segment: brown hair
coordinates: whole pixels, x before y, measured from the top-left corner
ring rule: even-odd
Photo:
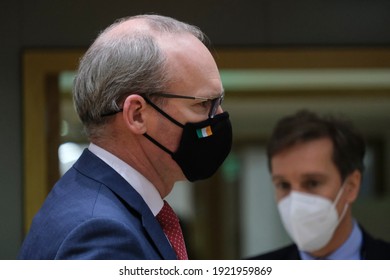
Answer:
[[[273,156],[286,149],[298,143],[302,143],[323,138],[329,138],[333,144],[333,153],[332,157],[335,164],[339,171],[342,181],[354,171],[359,170],[362,174],[364,170],[364,165],[363,160],[365,152],[365,143],[362,136],[349,120],[329,115],[325,116],[320,116],[307,110],[301,110],[294,114],[285,117],[279,120],[272,134],[267,147],[268,164],[271,171],[271,160]]]

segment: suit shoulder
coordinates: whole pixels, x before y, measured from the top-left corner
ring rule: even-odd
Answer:
[[[363,243],[362,254],[364,259],[373,260],[390,260],[390,242],[384,241],[385,240],[375,238],[372,236],[367,232],[363,230]]]
[[[291,244],[284,247],[271,251],[261,254],[253,256],[248,259],[252,260],[284,260],[299,259],[299,255],[297,247],[295,244]]]

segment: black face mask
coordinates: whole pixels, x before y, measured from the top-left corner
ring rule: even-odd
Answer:
[[[173,123],[183,128],[183,132],[179,146],[177,151],[173,152],[169,150],[146,133],[143,135],[148,139],[170,155],[177,163],[186,177],[191,182],[208,178],[214,174],[224,161],[231,150],[232,142],[232,127],[229,118],[229,114],[226,112],[219,114],[212,118],[196,123],[187,123],[183,125],[168,115],[149,100],[145,99],[152,107]]]

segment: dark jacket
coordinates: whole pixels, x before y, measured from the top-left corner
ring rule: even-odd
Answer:
[[[363,242],[361,252],[362,259],[369,260],[390,260],[390,243],[386,242],[382,240],[373,238],[372,236],[363,229],[362,228],[363,238]],[[285,247],[249,258],[253,260],[301,260],[298,248],[294,243]]]

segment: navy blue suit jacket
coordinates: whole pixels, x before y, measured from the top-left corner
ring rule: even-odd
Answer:
[[[34,218],[29,232],[24,241],[19,255],[19,259],[176,259],[176,255],[166,238],[160,225],[142,198],[129,183],[108,165],[92,153],[87,148],[74,165],[57,183],[49,194],[40,210]]]
[[[363,235],[363,241],[362,245],[361,252],[362,259],[369,260],[390,260],[390,243],[382,240],[373,238],[370,234],[361,227]],[[247,259],[258,260],[301,260],[298,248],[294,243],[285,247],[249,258]]]

